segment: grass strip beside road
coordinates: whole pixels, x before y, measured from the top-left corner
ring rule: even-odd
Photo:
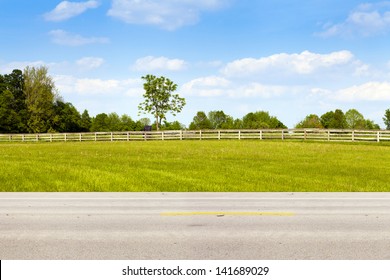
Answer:
[[[40,143],[0,144],[0,191],[15,192],[130,192],[341,192],[390,192],[390,146],[381,144],[326,143],[322,142],[304,142],[239,140],[221,141],[162,141],[130,142]]]

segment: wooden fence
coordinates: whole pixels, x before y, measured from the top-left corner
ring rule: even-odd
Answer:
[[[203,130],[191,131],[187,130],[173,131],[156,131],[148,132],[140,131],[118,132],[75,133],[56,133],[34,134],[0,134],[0,142],[65,142],[102,141],[141,141],[164,140],[213,140],[232,139],[243,140],[248,139],[271,140],[292,140],[325,141],[362,142],[379,142],[390,141],[390,131],[331,130],[313,129],[296,129],[270,130]]]

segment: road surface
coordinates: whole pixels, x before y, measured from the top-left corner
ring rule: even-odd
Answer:
[[[228,259],[309,260],[313,259],[330,260],[352,259],[381,260],[390,259],[390,193],[0,193],[0,259],[92,259],[126,260],[161,259],[169,260],[180,259]]]

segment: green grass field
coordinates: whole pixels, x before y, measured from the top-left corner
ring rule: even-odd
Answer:
[[[269,192],[345,192],[377,192],[390,191],[390,146],[375,144],[357,144],[267,141],[184,141],[110,142],[12,144],[0,144],[0,191],[6,192],[23,191],[50,192],[87,191],[174,192]]]

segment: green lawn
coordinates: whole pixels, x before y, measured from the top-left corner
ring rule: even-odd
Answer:
[[[140,191],[147,192],[151,191],[228,192],[242,191],[249,192],[301,192],[312,191],[316,192],[353,191],[390,191],[390,146],[375,144],[356,144],[328,143],[237,140],[224,141],[188,141],[110,142],[11,144],[0,144],[0,191],[37,191],[41,192],[74,191]]]

